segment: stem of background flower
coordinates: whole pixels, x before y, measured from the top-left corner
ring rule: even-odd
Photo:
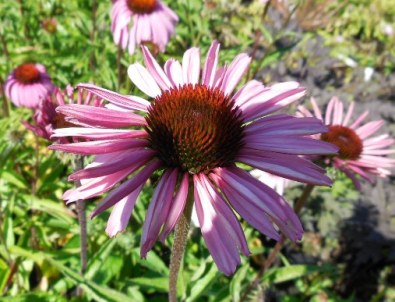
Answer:
[[[9,108],[8,104],[7,99],[4,92],[4,83],[1,77],[0,78],[0,97],[3,101],[2,100],[3,113],[3,117],[9,117]]]
[[[97,2],[98,1],[94,0],[92,2],[92,29],[90,35],[91,45],[93,45],[95,41],[96,31],[96,24],[97,6]],[[90,66],[90,70],[93,70],[95,74],[95,64],[96,66],[95,54],[94,50],[91,52],[89,64]]]
[[[81,270],[80,270],[82,277],[86,271],[88,259],[87,250],[87,225],[85,209],[85,200],[78,200],[76,203],[77,208],[77,212],[80,229],[80,252]],[[74,170],[77,171],[83,169],[84,163],[84,158],[81,156],[76,156],[74,160]],[[78,286],[77,291],[77,295],[80,296],[82,295],[82,288]],[[74,182],[78,188],[81,185],[79,181]]]
[[[20,5],[20,12],[22,20],[23,20],[24,34],[26,40],[30,40],[29,30],[27,24],[27,22],[24,16],[24,13],[23,0],[18,0],[18,1]]]
[[[189,230],[193,205],[193,188],[194,187],[190,186],[188,196],[183,214],[180,217],[175,230],[174,240],[172,249],[171,254],[170,263],[169,286],[169,302],[177,302],[177,285],[178,275],[186,246],[186,242]]]
[[[255,59],[257,51],[259,46],[260,40],[262,36],[262,32],[260,30],[256,30],[255,35],[255,37],[252,51],[251,56],[251,61],[252,63]],[[264,22],[264,18],[265,19],[269,9],[271,2],[271,0],[268,0],[265,5],[264,10],[261,17],[261,21]],[[247,81],[252,80],[250,79],[251,71],[251,63],[247,73],[246,80]],[[253,78],[255,75],[254,73],[254,75]]]
[[[119,90],[121,86],[122,78],[122,67],[121,60],[123,53],[123,51],[121,45],[118,45],[117,58],[117,73],[118,71],[117,78],[117,89]]]
[[[257,287],[265,271],[273,264],[276,259],[278,254],[284,245],[286,241],[286,236],[282,235],[280,240],[276,244],[264,262],[262,263],[261,268],[254,280],[247,289],[242,297],[240,301],[244,301],[248,295],[253,289]],[[296,214],[298,214],[306,202],[309,197],[315,186],[310,184],[307,184],[304,189],[301,196],[297,201],[294,206],[294,210]]]

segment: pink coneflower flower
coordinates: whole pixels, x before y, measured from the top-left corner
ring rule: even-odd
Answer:
[[[375,133],[385,124],[383,120],[369,122],[361,126],[368,113],[367,111],[360,115],[355,121],[351,123],[351,119],[354,107],[354,102],[350,105],[344,117],[344,105],[336,96],[330,100],[324,118],[314,99],[310,99],[313,107],[315,116],[321,120],[325,121],[325,124],[329,126],[329,132],[314,137],[316,138],[336,145],[340,148],[338,155],[332,155],[325,158],[325,162],[342,171],[351,178],[356,188],[360,189],[361,185],[357,177],[358,175],[370,182],[373,181],[371,174],[383,177],[390,175],[391,173],[388,169],[395,167],[395,160],[384,156],[395,152],[395,150],[388,149],[395,141],[386,134],[370,137]],[[303,106],[299,106],[299,116],[308,117],[314,116],[313,114]]]
[[[102,99],[89,93],[85,95],[81,88],[78,92],[78,96],[76,98],[72,86],[68,85],[64,91],[55,88],[54,92],[41,101],[35,111],[33,118],[33,123],[31,124],[25,121],[22,122],[26,127],[37,135],[45,139],[61,142],[68,142],[62,137],[58,139],[54,133],[54,129],[76,126],[69,121],[69,119],[61,114],[56,112],[56,107],[68,104],[80,104],[94,106],[103,106],[103,102]]]
[[[129,66],[128,73],[133,83],[152,99],[152,103],[137,96],[126,96],[89,84],[78,85],[112,103],[112,108],[97,108],[80,105],[59,106],[56,110],[87,128],[63,129],[54,131],[57,136],[80,136],[84,134],[91,142],[51,145],[52,149],[80,154],[96,155],[94,162],[85,168],[70,175],[69,180],[88,180],[81,187],[67,191],[63,197],[69,202],[94,197],[113,189],[97,206],[92,213],[92,218],[114,205],[106,230],[111,237],[125,229],[138,196],[148,178],[156,171],[160,171],[161,175],[147,212],[141,240],[141,256],[145,257],[158,238],[163,242],[174,228],[185,206],[188,194],[193,194],[201,231],[209,250],[220,270],[229,275],[233,273],[240,260],[239,251],[249,256],[246,240],[234,210],[255,228],[272,238],[279,240],[279,229],[292,240],[300,240],[303,231],[300,221],[292,209],[280,195],[235,164],[239,162],[298,181],[327,186],[332,182],[323,174],[325,170],[298,156],[300,154],[325,154],[337,151],[336,146],[304,136],[327,131],[326,127],[316,118],[300,119],[283,114],[271,115],[304,95],[306,90],[293,81],[266,87],[257,81],[251,81],[234,93],[235,89],[250,63],[250,58],[245,54],[239,54],[228,66],[218,67],[219,43],[213,42],[208,52],[202,73],[200,67],[200,49],[192,48],[185,52],[182,62],[172,59],[168,60],[162,69],[146,47],[142,47],[146,68],[137,63]],[[124,179],[122,185],[113,187]],[[194,192],[188,192],[190,184]],[[140,111],[144,116],[133,112]]]
[[[14,70],[11,73],[8,77],[5,83],[5,94],[16,106],[21,107],[35,108],[39,106],[40,101],[44,99],[52,92],[55,87],[52,83],[50,78],[44,66],[40,64],[27,63],[19,66]]]
[[[164,52],[165,48],[175,31],[175,27],[178,22],[178,16],[167,6],[159,0],[114,0],[111,12],[111,17],[112,23],[111,28],[113,35],[114,42],[119,45],[124,49],[127,47],[130,54],[134,53],[136,45],[150,44],[161,52]],[[129,28],[130,22],[132,22],[131,28]]]

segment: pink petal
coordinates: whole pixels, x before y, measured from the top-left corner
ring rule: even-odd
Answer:
[[[153,158],[155,151],[151,150],[139,149],[134,150],[136,151],[125,152],[121,155],[106,162],[98,166],[83,169],[75,172],[69,175],[69,181],[73,181],[98,177],[115,173],[122,170],[126,167],[130,167],[131,173],[139,168],[144,164]]]
[[[54,144],[48,147],[49,149],[78,154],[88,155],[93,154],[103,154],[107,153],[114,152],[136,148],[146,147],[148,145],[148,141],[143,139],[120,139],[118,140],[106,140],[96,141],[82,142],[66,144]]]
[[[206,85],[206,86],[210,87],[213,85],[217,66],[218,62],[218,57],[220,45],[217,41],[213,41],[207,54],[207,55],[202,75],[202,84]]]
[[[184,83],[197,84],[199,80],[200,72],[200,49],[198,48],[192,48],[187,50],[184,54],[182,64],[183,73],[183,77]]]
[[[166,74],[171,82],[173,87],[182,86],[184,83],[182,73],[182,67],[180,63],[176,60],[172,59],[169,59],[165,64],[164,68],[166,73]]]
[[[335,145],[322,141],[311,138],[305,137],[297,137],[289,135],[272,136],[255,134],[248,134],[244,139],[246,149],[247,148],[254,149],[266,152],[266,151],[284,153],[284,154],[307,155],[323,155],[334,154],[338,152],[339,148]]]
[[[92,128],[72,127],[69,128],[63,128],[55,129],[53,135],[52,133],[51,138],[67,137],[71,136],[93,140],[122,139],[133,138],[146,138],[149,136],[145,130],[130,130],[112,129]]]
[[[143,46],[142,45],[142,50],[146,67],[157,83],[162,90],[167,90],[171,88],[173,86],[168,78],[160,66],[157,62],[153,57],[147,47]]]
[[[355,130],[355,131],[359,136],[362,140],[368,137],[374,133],[384,125],[384,121],[380,120],[381,121],[373,121],[366,124]]]
[[[80,84],[76,87],[84,89],[102,98],[107,100],[113,104],[132,109],[133,110],[138,110],[142,111],[147,112],[147,108],[150,104],[149,102],[144,100],[140,98],[135,98],[132,96],[124,96],[115,92],[106,89],[90,84]]]
[[[177,194],[174,198],[171,205],[169,213],[165,221],[165,224],[161,232],[160,237],[160,241],[164,242],[168,236],[174,229],[180,217],[184,210],[186,204],[188,193],[189,180],[188,173],[184,173],[184,175],[181,181]]]
[[[234,59],[227,69],[222,83],[221,90],[225,93],[223,94],[227,95],[231,94],[248,68],[251,61],[251,58],[247,55],[243,53],[235,57]]]
[[[132,178],[126,181],[117,188],[107,195],[96,207],[91,214],[91,218],[96,216],[115,204],[128,195],[134,191],[140,186],[143,185],[152,174],[154,172],[161,166],[161,162],[157,161],[150,163],[144,167],[141,171]]]
[[[127,71],[128,75],[131,80],[142,92],[151,97],[154,98],[160,95],[161,91],[158,85],[154,79],[144,66],[138,63],[136,63],[129,66]]]
[[[75,123],[83,123],[81,124],[97,127],[113,128],[135,126],[145,126],[146,124],[145,118],[139,115],[129,112],[117,111],[105,108],[86,105],[80,105],[75,104],[71,105],[58,106],[56,109],[57,112],[62,114],[66,116],[66,120]]]
[[[141,257],[145,258],[147,253],[152,247],[157,239],[161,228],[165,222],[172,204],[173,196],[177,179],[178,173],[177,169],[167,169],[162,176],[152,198],[148,209],[143,227],[143,230],[141,240]]]
[[[283,154],[271,152],[262,152],[245,148],[238,154],[237,160],[251,166],[276,175],[289,179],[310,184],[323,185],[329,186],[332,182],[328,177],[324,175],[325,170],[315,165],[306,159],[293,155]]]
[[[302,239],[303,229],[299,219],[293,210],[283,198],[272,189],[267,186],[253,177],[248,173],[236,167],[225,168],[219,168],[214,171],[223,181],[220,188],[232,194],[225,194],[235,208],[245,219],[250,218],[268,215],[289,238],[294,241]],[[270,230],[273,235],[277,235],[277,239],[279,239],[277,232]],[[259,225],[260,221],[254,220],[255,224]],[[256,216],[256,210],[260,215]],[[232,195],[234,193],[237,195]]]
[[[247,125],[244,129],[244,134],[255,134],[264,136],[271,135],[308,135],[326,132],[328,131],[327,127],[323,125],[321,121],[318,119],[310,117],[302,118],[298,118],[287,115],[274,115],[262,118]]]
[[[133,210],[138,196],[144,186],[140,186],[130,194],[118,202],[113,208],[110,216],[107,223],[106,232],[110,237],[114,237],[120,232],[124,231],[126,228]]]
[[[206,176],[202,174],[200,176],[195,174],[194,177],[194,193],[197,213],[203,237],[212,256],[219,269],[227,275],[231,275],[240,263],[240,258],[238,250],[242,251],[246,255],[250,255],[243,232],[237,219],[232,211],[218,193],[214,191]]]

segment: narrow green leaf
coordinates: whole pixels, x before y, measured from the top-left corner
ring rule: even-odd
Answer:
[[[189,297],[188,297],[186,301],[190,302],[194,301],[201,296],[202,293],[207,290],[217,276],[218,272],[218,270],[215,264],[211,264],[211,266],[209,270],[205,276],[192,285],[191,293]]]

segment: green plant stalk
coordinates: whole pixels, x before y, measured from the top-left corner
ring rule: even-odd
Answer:
[[[184,210],[177,224],[175,231],[174,240],[171,253],[170,263],[169,286],[169,293],[168,297],[170,302],[177,302],[177,284],[178,276],[186,245],[186,241],[187,239],[190,226],[192,210],[193,206],[193,191],[192,186],[190,186],[186,203]]]
[[[85,208],[85,200],[78,200],[76,203],[78,219],[79,223],[80,231],[80,260],[81,264],[80,271],[82,277],[86,271],[87,267],[88,260],[87,247],[87,224]],[[74,160],[74,170],[77,171],[83,169],[84,164],[84,160],[82,156],[77,156]],[[77,295],[82,296],[82,289],[80,286],[77,290]],[[79,181],[74,182],[78,188],[81,185]]]

